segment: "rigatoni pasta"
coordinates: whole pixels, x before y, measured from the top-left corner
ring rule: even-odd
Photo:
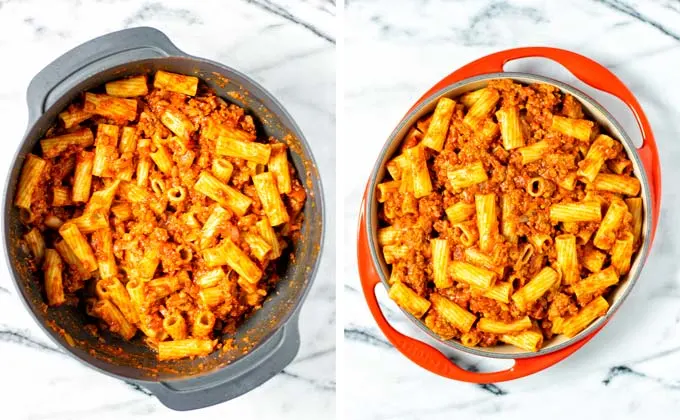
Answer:
[[[433,114],[423,116],[407,133],[397,155],[386,162],[387,176],[376,185],[379,224],[376,237],[389,271],[390,297],[445,340],[458,339],[465,346],[491,346],[503,342],[527,351],[538,351],[553,334],[576,335],[608,310],[607,295],[628,272],[642,243],[643,208],[639,180],[632,175],[632,164],[620,143],[587,118],[577,100],[550,85],[521,85],[506,79],[489,81],[486,87],[455,98],[439,98]]]
[[[33,269],[42,270],[45,300],[49,306],[83,304],[98,328],[108,330],[129,341],[138,336],[157,350],[159,359],[167,360],[206,355],[221,346],[223,331],[233,331],[250,313],[258,309],[278,278],[275,274],[279,258],[292,251],[290,244],[300,233],[306,193],[287,154],[287,146],[273,138],[259,139],[253,120],[242,109],[218,98],[195,77],[159,71],[154,76],[138,75],[106,83],[102,88],[87,93],[61,113],[56,124],[40,142],[39,151],[26,155],[14,199],[26,228],[21,243]]]

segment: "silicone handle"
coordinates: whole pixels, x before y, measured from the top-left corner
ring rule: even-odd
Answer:
[[[534,57],[541,57],[550,59],[564,66],[576,77],[592,87],[616,96],[630,108],[634,115],[642,135],[643,144],[638,150],[638,154],[645,169],[651,192],[651,212],[653,221],[649,239],[653,242],[660,211],[661,189],[661,174],[658,150],[650,124],[641,106],[633,94],[615,74],[600,64],[586,57],[567,50],[545,47],[525,47],[502,51],[483,57],[464,66],[450,74],[435,85],[418,100],[412,109],[434,93],[458,81],[483,74],[503,72],[504,65],[510,61],[523,58]]]
[[[27,93],[27,99],[29,110],[29,127],[59,98],[69,91],[73,86],[89,76],[114,66],[141,59],[172,56],[188,56],[172,43],[165,34],[153,28],[145,27],[138,27],[111,33],[94,39],[76,47],[61,56],[48,65],[34,77],[29,85]]]
[[[174,410],[183,411],[198,409],[210,406],[231,400],[256,388],[282,371],[285,367],[291,363],[297,354],[300,346],[300,340],[298,326],[298,314],[296,313],[283,328],[276,332],[274,336],[247,355],[230,365],[228,369],[221,369],[210,375],[194,379],[169,382],[136,382],[146,388],[157,397],[162,404]]]
[[[461,80],[483,74],[503,72],[503,67],[508,61],[528,57],[542,57],[551,59],[563,65],[577,77],[593,87],[616,96],[622,100],[635,114],[643,139],[643,145],[638,151],[647,175],[651,191],[651,200],[652,224],[650,232],[652,242],[658,221],[660,207],[661,184],[659,158],[656,144],[648,121],[641,107],[631,92],[613,73],[594,61],[569,51],[543,47],[531,47],[506,50],[484,57],[469,64],[450,74],[434,86],[419,99],[410,110],[415,108],[423,101],[438,91]],[[408,358],[420,366],[434,373],[452,379],[476,383],[502,382],[527,376],[554,365],[579,349],[597,334],[606,323],[581,340],[563,349],[545,355],[515,360],[515,364],[507,370],[487,373],[470,372],[462,369],[438,350],[428,344],[402,334],[393,328],[384,317],[375,294],[375,286],[382,281],[371,258],[368,233],[366,227],[366,205],[370,183],[365,191],[361,210],[358,237],[358,260],[362,288],[370,310],[378,325],[391,343]]]

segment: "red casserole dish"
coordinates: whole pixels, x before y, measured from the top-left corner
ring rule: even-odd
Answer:
[[[476,383],[501,382],[526,376],[550,367],[575,352],[597,334],[619,307],[636,281],[651,247],[659,216],[661,189],[661,178],[658,153],[650,125],[639,103],[630,91],[613,73],[594,61],[569,51],[542,47],[532,47],[502,51],[479,59],[450,74],[434,86],[415,103],[394,131],[385,146],[368,182],[362,203],[358,235],[358,259],[362,288],[372,314],[382,331],[393,345],[408,358],[425,369],[447,378]],[[389,324],[382,313],[375,294],[375,286],[382,281],[387,286],[386,266],[377,252],[375,186],[385,172],[384,164],[401,140],[406,129],[420,116],[432,110],[437,99],[442,96],[455,96],[483,86],[488,79],[509,78],[526,83],[536,82],[552,84],[576,97],[596,120],[610,129],[623,144],[635,168],[636,175],[641,180],[644,209],[644,244],[635,259],[632,271],[612,295],[612,304],[608,313],[572,339],[557,340],[535,353],[490,349],[467,348],[455,342],[438,340],[449,347],[469,353],[488,357],[514,359],[516,363],[510,368],[502,371],[486,373],[472,372],[463,369],[434,347],[399,332]],[[594,88],[612,94],[624,102],[632,110],[642,134],[643,144],[638,149],[614,118],[594,100],[571,86],[544,77],[522,73],[504,73],[503,67],[509,61],[529,57],[544,57],[560,63],[579,79]],[[427,328],[417,319],[409,315],[410,319],[427,332]]]

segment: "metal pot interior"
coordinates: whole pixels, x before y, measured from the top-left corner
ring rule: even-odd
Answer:
[[[24,300],[38,322],[52,338],[80,359],[95,368],[126,379],[155,381],[191,378],[212,372],[242,358],[273,335],[298,309],[312,281],[319,257],[323,231],[323,200],[318,170],[300,130],[287,113],[267,92],[238,73],[219,64],[195,58],[170,57],[142,60],[115,67],[93,75],[81,82],[52,105],[27,132],[9,176],[4,212],[5,222],[5,242],[15,280]],[[82,328],[88,321],[85,314],[73,307],[46,308],[41,292],[42,272],[31,274],[26,263],[27,257],[17,244],[23,232],[17,209],[12,204],[24,155],[38,148],[38,141],[64,108],[82,92],[114,79],[143,73],[150,74],[159,69],[197,76],[225,100],[243,107],[255,120],[259,134],[284,139],[287,135],[291,158],[299,176],[308,192],[301,238],[293,247],[294,260],[285,254],[279,269],[281,280],[265,301],[262,307],[246,320],[234,336],[232,349],[216,351],[208,357],[165,362],[158,362],[154,352],[144,345],[140,337],[128,343],[115,335],[103,333],[103,343]]]
[[[642,234],[643,239],[641,248],[634,257],[629,274],[621,280],[618,286],[607,298],[610,308],[607,314],[596,321],[576,336],[570,339],[560,335],[546,341],[542,349],[537,352],[530,352],[505,344],[488,348],[478,347],[466,347],[454,340],[443,340],[426,327],[422,321],[402,310],[419,328],[436,340],[452,348],[476,355],[497,358],[529,358],[554,352],[576,342],[585,337],[602,325],[618,308],[630,291],[640,273],[650,246],[651,215],[650,210],[650,189],[644,169],[632,141],[612,116],[594,100],[582,92],[568,85],[545,77],[521,73],[511,73],[507,72],[482,75],[464,80],[451,85],[437,92],[425,100],[408,114],[391,134],[371,175],[367,214],[367,226],[370,236],[370,252],[384,285],[388,287],[389,270],[380,251],[377,238],[378,218],[377,214],[378,206],[375,194],[375,186],[387,175],[386,164],[397,152],[399,146],[411,126],[424,116],[434,111],[438,98],[443,96],[455,98],[465,93],[485,87],[490,79],[510,79],[524,84],[543,83],[554,85],[564,92],[572,95],[582,104],[587,117],[597,122],[604,131],[622,143],[633,165],[634,173],[641,182],[641,194],[644,209]]]

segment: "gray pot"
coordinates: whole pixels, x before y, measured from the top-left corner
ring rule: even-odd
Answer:
[[[313,281],[320,256],[324,230],[324,205],[320,177],[310,149],[300,129],[275,98],[248,77],[224,65],[200,58],[189,56],[174,46],[164,34],[152,28],[133,28],[105,35],[78,46],[57,59],[35,76],[28,87],[27,98],[29,111],[28,128],[19,146],[8,175],[4,198],[3,226],[6,255],[19,296],[43,330],[66,352],[87,365],[104,373],[142,386],[150,391],[165,405],[176,410],[189,410],[208,406],[232,399],[257,387],[284,369],[295,357],[299,348],[298,318],[300,307]],[[109,333],[103,333],[105,343],[100,342],[82,328],[86,322],[86,314],[72,307],[47,308],[41,294],[42,273],[31,273],[27,266],[27,256],[17,244],[25,230],[19,222],[19,213],[13,202],[20,171],[26,155],[36,148],[39,140],[56,120],[58,114],[82,92],[111,80],[142,73],[152,73],[159,69],[197,76],[223,98],[244,108],[256,121],[258,132],[281,139],[289,134],[293,137],[289,144],[292,161],[308,193],[301,238],[294,246],[295,264],[283,264],[280,282],[258,311],[245,322],[234,336],[233,349],[216,352],[202,359],[159,362],[155,354],[138,339],[129,343]]]

